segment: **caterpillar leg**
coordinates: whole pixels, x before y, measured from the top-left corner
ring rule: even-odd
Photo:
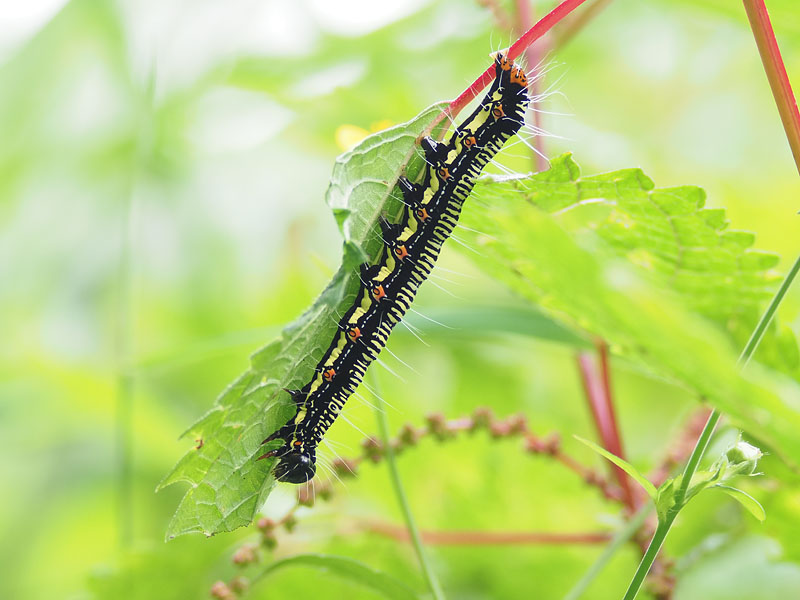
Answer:
[[[261,460],[269,458],[271,458],[277,455],[278,451],[277,449],[268,452],[255,459],[257,460]]]
[[[287,443],[277,449],[268,452],[258,457],[256,460],[279,457],[279,461],[273,471],[275,478],[279,481],[296,484],[305,483],[313,478],[316,472],[315,457],[314,451],[304,450],[301,448],[293,448]]]

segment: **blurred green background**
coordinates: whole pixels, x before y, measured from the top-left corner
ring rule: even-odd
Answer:
[[[233,575],[230,555],[247,532],[162,542],[165,527],[184,490],[176,486],[156,495],[153,488],[188,447],[177,435],[211,406],[216,395],[247,366],[248,356],[309,305],[338,266],[341,238],[322,197],[346,127],[366,130],[410,119],[428,104],[458,95],[487,64],[487,54],[514,41],[477,2],[449,0],[160,1],[36,0],[0,10],[0,598],[203,598],[213,582]],[[586,174],[639,165],[659,186],[697,184],[708,190],[710,206],[727,208],[732,227],[755,231],[759,248],[780,253],[784,272],[798,251],[797,216],[800,185],[744,14],[738,3],[615,0],[567,45],[545,56],[551,68],[543,85],[557,91],[545,103],[548,154],[572,151]],[[528,337],[472,331],[468,322],[456,333],[431,327],[423,344],[399,329],[389,347],[417,372],[386,358],[402,379],[380,372],[393,429],[438,410],[453,418],[488,404],[501,416],[524,411],[537,433],[560,432],[569,452],[600,468],[601,461],[571,439],[571,433],[594,437],[571,347]],[[520,452],[516,441],[492,443],[479,436],[441,446],[427,441],[401,458],[400,466],[419,524],[426,529],[483,529],[573,532],[604,530],[618,523],[618,510],[563,468]],[[680,577],[675,598],[800,598],[800,486],[775,459],[764,460],[765,477],[746,485],[768,510],[762,526],[725,497],[701,498],[687,509],[665,547]],[[431,547],[432,560],[451,598],[561,598],[599,555],[602,546]],[[361,518],[401,523],[384,466],[366,467],[328,502],[302,514],[298,531],[281,539],[275,556],[315,550],[355,557],[424,589],[410,546],[363,532]],[[614,394],[630,460],[644,471],[656,465],[697,404],[685,391],[648,378],[614,361]],[[449,248],[440,263],[460,273],[423,288],[416,308],[427,314],[465,307],[477,322],[495,306],[514,306],[517,300]],[[254,587],[251,598],[375,596],[350,584],[301,571],[285,571]],[[341,456],[356,456],[363,434],[377,431],[372,410],[354,398],[329,435]],[[793,0],[769,1],[790,77],[800,82],[800,13]],[[639,559],[632,545],[619,553],[587,594],[591,598],[619,598]],[[781,320],[799,332],[800,292],[795,289],[781,310]],[[279,517],[291,503],[292,490],[282,487],[269,500],[264,512]],[[552,3],[536,1],[534,12],[541,15]]]

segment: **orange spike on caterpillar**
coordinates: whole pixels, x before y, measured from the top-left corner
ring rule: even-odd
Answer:
[[[526,76],[520,67],[498,54],[495,60],[495,80],[481,103],[453,132],[447,142],[438,142],[428,137],[421,139],[420,146],[426,162],[420,183],[413,183],[402,176],[397,183],[403,198],[402,215],[396,224],[381,218],[380,227],[383,246],[373,264],[361,264],[359,271],[361,284],[352,305],[341,318],[336,332],[308,382],[299,390],[288,392],[298,407],[295,416],[264,441],[284,440],[282,446],[265,454],[261,458],[278,457],[274,472],[276,479],[291,483],[303,483],[312,479],[316,471],[316,448],[350,396],[360,384],[366,370],[385,346],[390,333],[409,308],[422,281],[428,278],[445,240],[451,237],[463,204],[471,192],[475,179],[508,139],[517,133],[522,126],[529,99]]]

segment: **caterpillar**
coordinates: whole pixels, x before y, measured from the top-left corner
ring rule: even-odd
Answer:
[[[360,383],[368,366],[384,347],[391,331],[408,309],[418,288],[431,271],[443,244],[455,227],[463,205],[472,190],[475,179],[508,139],[520,131],[529,99],[526,73],[500,53],[495,56],[495,79],[489,91],[476,109],[453,133],[446,144],[425,136],[420,143],[427,164],[420,183],[416,184],[403,177],[398,180],[404,206],[400,220],[396,225],[382,219],[380,226],[384,245],[375,264],[363,263],[360,268],[361,284],[353,304],[340,319],[337,332],[315,369],[311,380],[299,390],[287,390],[296,405],[296,414],[262,443],[282,439],[284,444],[258,458],[278,457],[274,473],[276,480],[296,484],[308,482],[316,472],[316,448],[350,396]]]

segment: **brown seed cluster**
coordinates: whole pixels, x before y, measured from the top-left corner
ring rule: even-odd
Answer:
[[[556,432],[540,438],[532,432],[524,415],[518,414],[502,418],[496,416],[489,407],[480,407],[475,409],[471,415],[450,420],[440,413],[426,415],[423,427],[407,423],[398,430],[397,436],[389,441],[393,451],[398,454],[415,447],[427,437],[441,444],[450,441],[463,434],[472,435],[484,430],[490,440],[520,439],[522,443],[521,449],[526,453],[550,457],[576,473],[586,484],[596,488],[608,499],[622,503],[622,491],[603,475],[583,465],[563,451],[560,437]],[[270,552],[277,546],[280,532],[292,533],[297,525],[296,511],[300,507],[313,507],[318,500],[329,501],[333,494],[332,483],[315,482],[297,486],[296,504],[285,516],[278,520],[261,517],[256,524],[260,538],[260,544],[247,543],[236,550],[232,557],[232,562],[241,568],[260,563],[262,559],[262,551]],[[360,455],[354,458],[338,458],[330,463],[336,479],[355,478],[362,462],[379,463],[386,457],[386,448],[384,443],[376,437],[367,437],[362,441]],[[247,590],[248,580],[240,575],[227,583],[218,580],[210,590],[211,596],[219,600],[236,600]]]

